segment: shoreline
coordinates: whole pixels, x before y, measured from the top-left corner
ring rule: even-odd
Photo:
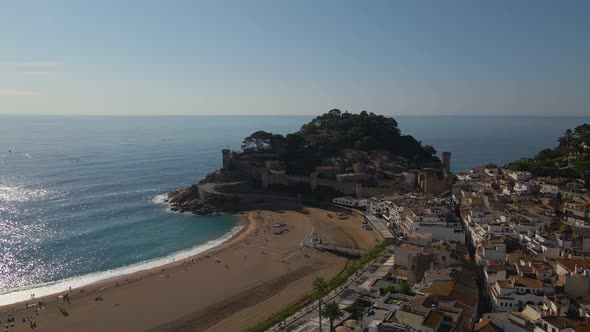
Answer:
[[[11,306],[26,302],[36,302],[54,296],[71,292],[75,292],[85,288],[94,288],[101,285],[114,282],[121,280],[133,278],[135,275],[152,273],[163,268],[175,267],[179,261],[195,259],[204,254],[214,251],[219,248],[236,241],[239,236],[253,226],[246,213],[233,214],[238,220],[236,224],[228,232],[217,238],[195,246],[177,251],[165,256],[135,263],[104,271],[99,271],[83,275],[70,277],[56,281],[35,285],[31,287],[0,294],[0,308]],[[208,247],[200,251],[194,252],[202,247]],[[169,211],[172,213],[181,213],[179,212]],[[30,296],[35,293],[35,298]]]
[[[1,312],[12,311],[16,320],[15,328],[27,327],[31,318],[39,331],[212,331],[235,331],[244,330],[268,318],[280,309],[305,299],[313,290],[313,280],[319,276],[329,280],[338,275],[350,260],[327,252],[301,246],[301,241],[307,239],[313,229],[327,242],[362,248],[372,248],[378,240],[375,233],[362,229],[362,216],[351,216],[346,221],[334,217],[331,211],[310,207],[303,210],[258,210],[236,215],[241,218],[243,227],[226,242],[190,257],[147,270],[103,281],[70,291],[62,303],[55,294],[0,307]],[[275,233],[275,224],[284,224],[282,234]]]

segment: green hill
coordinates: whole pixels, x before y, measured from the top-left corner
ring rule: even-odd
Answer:
[[[535,176],[567,177],[568,178],[581,178],[586,180],[586,185],[590,187],[590,124],[583,124],[576,127],[573,131],[568,129],[563,136],[558,139],[559,145],[554,149],[545,149],[539,152],[534,158],[515,161],[507,166],[508,169],[520,171],[529,171]]]
[[[426,163],[439,162],[439,158],[435,157],[436,151],[432,146],[422,144],[410,135],[402,135],[395,118],[364,112],[354,114],[335,109],[319,116],[303,126],[299,131],[284,136],[263,131],[258,131],[245,138],[242,145],[244,151],[265,149],[279,153],[281,160],[285,162],[289,174],[309,174],[313,168],[321,164],[322,160],[342,154],[344,150],[349,149],[364,151],[384,151],[396,157],[403,158],[412,167],[420,167]]]

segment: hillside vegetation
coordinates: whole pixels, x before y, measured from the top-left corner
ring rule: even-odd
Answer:
[[[533,158],[529,159],[522,159],[509,164],[507,167],[512,170],[531,172],[535,176],[567,177],[568,178],[581,178],[586,180],[586,186],[590,185],[590,124],[583,124],[576,127],[573,131],[568,129],[563,136],[558,139],[559,145],[553,149],[548,148],[541,151]]]
[[[285,162],[288,172],[292,174],[309,174],[313,168],[321,164],[322,160],[342,154],[344,150],[349,149],[364,151],[373,151],[377,150],[389,152],[393,156],[403,158],[412,166],[419,167],[426,163],[440,161],[435,156],[436,150],[431,146],[423,145],[410,135],[402,135],[395,119],[372,113],[362,112],[358,114],[353,114],[335,109],[319,116],[303,126],[299,131],[284,136],[263,131],[258,131],[245,138],[241,148],[246,152],[252,150],[267,150],[279,153],[281,160]]]

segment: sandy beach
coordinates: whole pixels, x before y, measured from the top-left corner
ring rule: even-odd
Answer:
[[[354,215],[342,220],[333,212],[315,208],[307,208],[302,211],[255,211],[242,214],[246,225],[242,231],[220,246],[190,258],[154,269],[124,276],[68,292],[70,301],[57,304],[57,295],[30,300],[28,309],[24,302],[0,308],[2,312],[14,309],[15,325],[9,331],[31,331],[31,321],[36,324],[35,331],[242,331],[265,319],[288,305],[301,301],[312,289],[312,281],[317,275],[329,279],[339,274],[348,263],[348,259],[329,253],[299,246],[302,240],[307,239],[313,229],[324,242],[367,249],[374,245],[377,237],[373,232],[362,229],[360,216]],[[273,224],[285,224],[283,234],[275,234]],[[37,301],[44,302],[43,309],[38,310]],[[2,317],[3,327],[6,320]]]

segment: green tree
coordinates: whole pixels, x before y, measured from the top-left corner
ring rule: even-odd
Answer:
[[[329,288],[329,286],[326,280],[320,277],[316,277],[313,283],[314,292],[315,291],[318,297],[318,301],[319,309],[318,311],[319,315],[319,331],[321,332],[322,322],[321,324],[322,312],[322,300],[323,298],[326,294]]]
[[[574,178],[586,179],[590,178],[590,124],[586,123],[578,126],[573,130],[569,129],[558,139],[559,145],[554,149],[547,149],[541,150],[533,159],[523,159],[515,161],[507,166],[508,169],[519,171],[526,171],[531,172],[533,176],[544,176]],[[586,180],[586,187],[590,189],[590,183]]]
[[[391,285],[381,289],[381,290],[384,295],[388,293],[394,294],[397,293],[397,287],[395,285]]]
[[[429,145],[425,145],[424,148],[425,151],[432,156],[436,155],[437,151],[433,146]]]
[[[265,147],[270,147],[271,139],[277,136],[265,131],[257,131],[252,134],[244,139],[242,143],[242,150],[253,149],[261,149]]]
[[[412,295],[412,291],[410,285],[405,281],[403,281],[400,285],[400,292],[406,295]]]
[[[344,313],[340,308],[338,304],[334,302],[329,302],[331,303],[326,303],[324,308],[321,313],[323,316],[328,318],[330,323],[330,330],[331,332],[335,331],[334,325],[334,321],[335,321],[344,317]]]
[[[243,151],[268,149],[279,154],[282,161],[284,160],[288,174],[307,175],[328,158],[338,156],[346,149],[356,149],[365,151],[376,150],[385,150],[398,157],[402,157],[412,163],[412,167],[419,167],[424,164],[437,161],[435,148],[423,145],[411,136],[401,134],[397,121],[393,118],[364,111],[358,114],[354,114],[334,109],[326,113],[316,117],[308,123],[302,126],[299,131],[284,136],[262,131],[256,131],[242,141],[242,147]]]

